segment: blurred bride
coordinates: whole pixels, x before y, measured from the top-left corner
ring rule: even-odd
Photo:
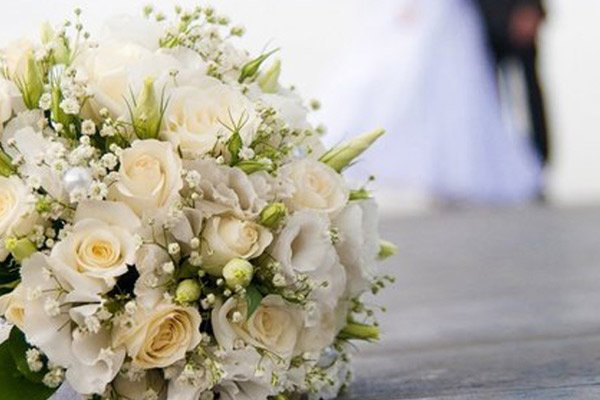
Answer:
[[[479,16],[469,0],[370,0],[356,29],[357,35],[332,73],[323,96],[323,119],[329,129],[326,138],[332,144],[377,126],[385,127],[389,133],[349,171],[350,175],[361,179],[372,174],[377,176],[377,188],[391,188],[409,193],[422,193],[442,201],[499,203],[518,202],[536,197],[540,186],[540,165],[524,136],[512,131],[502,120],[492,69],[488,62]]]

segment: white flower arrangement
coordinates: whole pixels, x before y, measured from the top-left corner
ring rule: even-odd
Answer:
[[[380,334],[372,312],[360,299],[365,292],[376,292],[393,279],[376,275],[376,261],[394,254],[394,246],[379,240],[376,204],[366,188],[351,189],[340,173],[384,132],[377,130],[326,152],[319,138],[322,132],[307,121],[308,109],[296,93],[279,85],[280,61],[266,65],[274,51],[254,57],[232,45],[244,32],[208,6],[188,11],[177,8],[174,23],[147,7],[144,19],[124,18],[110,21],[106,35],[95,41],[85,32],[77,9],[75,19],[55,29],[44,25],[40,42],[22,40],[0,50],[0,294],[0,385],[3,399],[46,399],[65,381],[78,393],[93,399],[245,400],[288,399],[304,393],[313,398],[332,398],[349,383],[350,340],[376,340]]]

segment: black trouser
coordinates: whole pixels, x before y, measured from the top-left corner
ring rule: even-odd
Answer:
[[[534,46],[518,49],[510,48],[500,45],[493,45],[493,51],[495,56],[497,67],[500,67],[505,60],[509,59],[516,60],[522,67],[527,90],[528,102],[530,111],[532,131],[532,140],[538,154],[544,165],[548,163],[550,156],[551,146],[548,128],[546,112],[542,87],[541,86],[537,68],[537,48]]]

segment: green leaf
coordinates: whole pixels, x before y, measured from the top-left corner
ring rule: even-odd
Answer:
[[[12,357],[19,372],[27,379],[34,383],[41,383],[45,374],[44,370],[36,373],[30,370],[26,359],[26,351],[32,347],[26,342],[24,334],[18,328],[13,328],[8,339],[9,349]]]
[[[246,288],[247,315],[248,320],[259,307],[262,301],[263,297],[261,293],[255,285],[251,285]]]
[[[23,343],[18,341],[24,341],[22,335],[18,329],[14,328],[9,339],[0,346],[0,386],[1,390],[0,397],[3,400],[45,400],[50,398],[56,389],[49,388],[40,383],[36,383],[25,377],[20,371],[19,365],[15,360],[13,353],[24,359],[25,355],[23,351],[22,355],[19,350],[23,350]],[[13,348],[15,341],[17,341],[17,348]]]

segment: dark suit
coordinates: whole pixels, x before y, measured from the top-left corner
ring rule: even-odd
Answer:
[[[537,69],[537,47],[536,42],[526,46],[514,44],[509,30],[511,18],[514,11],[521,6],[534,6],[545,16],[545,11],[542,0],[475,0],[479,7],[487,30],[490,48],[495,59],[496,65],[500,68],[504,61],[508,59],[516,60],[522,67],[527,88],[529,106],[531,115],[532,137],[537,152],[544,163],[548,162],[550,151],[550,145],[544,100]]]

